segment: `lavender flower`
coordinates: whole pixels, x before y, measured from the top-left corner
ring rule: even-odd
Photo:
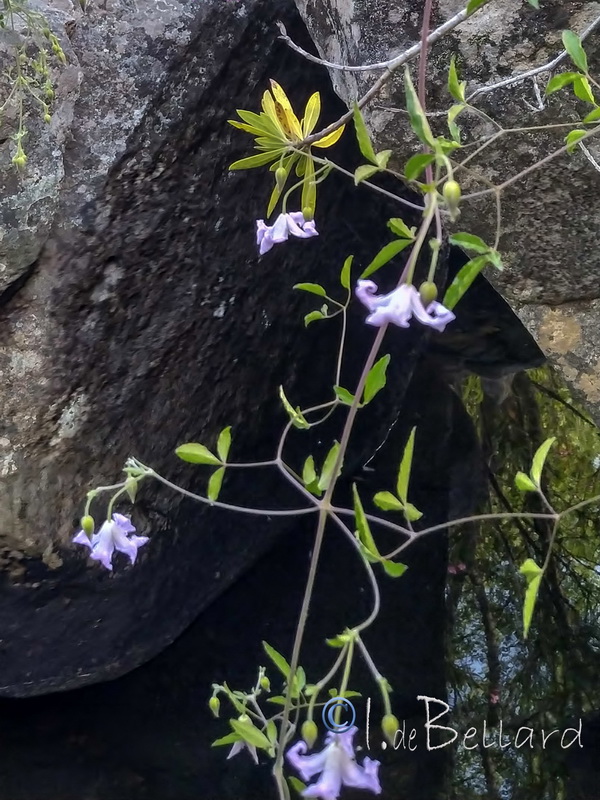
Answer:
[[[445,329],[446,325],[455,319],[454,313],[437,301],[430,302],[425,309],[418,291],[413,285],[402,284],[387,295],[377,295],[377,286],[373,281],[365,280],[359,280],[355,292],[357,297],[371,312],[366,321],[370,325],[381,327],[385,324],[392,323],[401,327],[407,328],[413,315],[423,324],[427,325],[441,332]]]
[[[338,800],[342,786],[366,789],[376,794],[381,794],[381,788],[378,776],[379,762],[366,757],[362,766],[358,765],[355,759],[353,739],[357,731],[355,726],[340,734],[329,732],[326,737],[326,745],[321,752],[308,756],[304,754],[308,748],[304,741],[300,741],[291,747],[287,754],[288,761],[300,774],[304,781],[309,781],[315,774],[320,776],[317,782],[307,787],[301,794],[305,797],[321,798],[321,800]]]
[[[292,213],[280,214],[272,226],[267,226],[263,220],[257,220],[257,243],[261,255],[269,251],[275,244],[287,241],[289,233],[299,238],[310,238],[318,235],[313,219],[306,221],[302,212],[290,212]]]
[[[136,530],[128,518],[121,514],[114,513],[111,520],[105,521],[98,532],[93,534],[91,540],[85,532],[81,529],[73,538],[72,542],[84,545],[90,549],[90,557],[95,560],[100,561],[106,569],[112,570],[112,558],[115,550],[126,554],[134,565],[137,555],[138,549],[149,541],[148,537],[132,535]]]

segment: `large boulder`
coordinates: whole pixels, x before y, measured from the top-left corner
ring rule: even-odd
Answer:
[[[598,287],[600,276],[600,260],[596,233],[600,219],[599,169],[600,147],[594,137],[585,143],[595,167],[580,148],[571,155],[562,155],[503,190],[500,248],[507,266],[504,272],[488,275],[517,312],[595,419],[600,422],[600,338],[598,322]],[[431,48],[428,76],[428,111],[447,109],[453,101],[445,90],[450,53],[456,53],[461,79],[468,80],[467,95],[504,79],[550,62],[562,50],[561,33],[566,27],[581,34],[598,16],[598,5],[577,0],[566,5],[560,0],[546,0],[537,11],[522,0],[489,4]],[[322,57],[337,64],[357,65],[385,61],[419,41],[422,8],[407,0],[358,0],[354,2],[295,0]],[[532,79],[478,94],[472,101],[505,129],[551,125],[560,121],[573,123],[591,109],[566,90],[541,101],[547,73],[537,76],[538,95]],[[469,167],[491,182],[499,185],[562,146],[566,129],[557,127],[540,131],[506,134],[495,140]],[[417,148],[415,137],[408,132],[400,71],[364,111],[378,149],[391,148],[405,161]],[[496,233],[496,211],[493,197],[465,203],[459,225],[493,243]],[[335,89],[346,104],[361,96],[381,72],[353,72],[331,69]],[[480,117],[464,114],[458,119],[470,137],[489,137],[497,129]],[[433,28],[464,8],[463,0],[446,0],[434,4]],[[598,72],[600,49],[597,29],[585,42],[592,75]],[[444,125],[444,119],[433,118],[433,124]],[[458,171],[457,177],[465,182],[465,173]],[[558,69],[570,68],[567,60]]]
[[[271,458],[285,417],[276,394],[281,383],[295,402],[321,401],[330,392],[339,331],[335,325],[315,325],[304,336],[303,315],[314,307],[314,299],[290,289],[294,283],[319,277],[335,287],[344,257],[352,251],[363,264],[385,233],[386,211],[376,202],[350,202],[355,196],[345,181],[329,180],[324,187],[318,219],[327,220],[327,238],[279,246],[260,261],[255,253],[255,218],[262,217],[270,189],[263,173],[230,173],[227,165],[249,151],[249,138],[226,123],[236,108],[256,108],[271,75],[293,90],[295,103],[320,88],[332,115],[342,110],[321,69],[307,65],[277,40],[275,21],[281,18],[301,38],[304,30],[292,2],[218,2],[154,7],[136,13],[126,4],[80,18],[66,51],[73,66],[59,75],[55,116],[63,138],[32,128],[28,165],[21,175],[10,172],[14,218],[5,214],[6,223],[24,227],[23,248],[7,246],[5,258],[11,262],[2,310],[2,482],[0,486],[0,694],[22,696],[69,688],[122,674],[161,650],[271,542],[286,520],[221,514],[154,485],[142,491],[133,516],[140,532],[152,536],[133,570],[121,559],[112,575],[86,559],[86,551],[70,543],[89,488],[113,483],[132,453],[188,488],[206,489],[204,471],[179,463],[172,453],[181,441],[200,440],[212,445],[224,425],[234,426],[234,459]],[[364,426],[349,465],[369,456],[396,418],[422,337],[415,333],[404,341],[388,375],[396,390],[374,404],[375,420]],[[267,470],[235,471],[225,479],[224,494],[229,501],[267,508],[303,503]],[[363,326],[364,313],[355,308],[349,334],[348,385],[352,384],[373,334]],[[35,183],[55,169],[57,177],[41,207],[32,200]],[[348,151],[338,152],[340,159],[355,158],[350,138]],[[68,91],[59,82],[75,72]],[[94,508],[99,519],[107,508],[99,502]],[[329,446],[324,434],[314,448]],[[289,458],[298,448],[292,436]]]

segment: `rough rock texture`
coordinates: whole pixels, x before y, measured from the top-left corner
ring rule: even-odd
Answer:
[[[20,696],[73,687],[121,674],[161,650],[270,543],[282,526],[277,518],[262,519],[203,509],[154,484],[142,491],[133,516],[138,528],[152,537],[132,571],[121,558],[112,575],[87,561],[83,549],[70,543],[88,488],[113,482],[131,453],[188,487],[205,488],[205,470],[182,464],[171,454],[181,441],[213,441],[226,424],[234,426],[234,459],[271,458],[283,413],[276,396],[281,383],[295,403],[322,399],[330,387],[337,326],[314,324],[305,336],[302,315],[315,307],[315,298],[291,290],[292,283],[321,276],[324,283],[336,286],[343,258],[351,251],[363,265],[385,233],[386,212],[378,202],[356,195],[346,181],[331,179],[323,189],[320,214],[328,221],[327,238],[279,246],[261,261],[255,256],[254,220],[263,215],[269,189],[263,173],[229,173],[228,164],[249,152],[249,138],[226,123],[235,108],[256,108],[268,78],[274,75],[302,103],[315,88],[323,91],[332,114],[341,110],[323,70],[307,66],[276,40],[275,20],[282,17],[299,37],[304,31],[292,2],[218,3],[200,4],[193,19],[185,11],[163,19],[153,5],[146,20],[127,31],[125,8],[121,41],[118,26],[104,33],[110,53],[96,65],[84,37],[78,59],[90,59],[82,73],[71,138],[63,154],[64,192],[49,240],[34,266],[5,292],[0,322],[2,482],[0,486],[0,694]],[[359,444],[346,466],[364,462],[383,438],[398,413],[422,336],[411,330],[387,373],[395,389],[373,402],[374,419],[359,434]],[[262,471],[236,471],[226,478],[223,499],[267,508],[300,501],[287,495],[287,484]],[[365,336],[364,312],[356,306],[350,330],[347,385],[351,385],[374,333]],[[120,48],[123,58],[133,51],[138,40],[136,79],[120,80],[113,51]],[[24,209],[38,157],[33,149],[17,196]],[[334,418],[335,427],[313,443],[317,459],[339,431]],[[130,130],[120,123],[132,93]],[[337,153],[343,161],[356,157],[349,139],[349,150]],[[165,35],[182,27],[179,46]],[[291,435],[289,456],[295,464],[296,439]],[[99,502],[94,511],[100,519],[106,508]],[[156,39],[144,34],[144,25],[156,31]],[[42,241],[44,224],[39,221],[37,245]]]
[[[563,155],[503,191],[499,247],[508,269],[488,276],[505,295],[596,419],[600,422],[600,330],[596,311],[599,294],[600,260],[596,237],[600,218],[600,175],[580,149],[571,156]],[[461,78],[468,81],[467,95],[485,85],[549,62],[562,49],[561,33],[566,27],[581,33],[600,13],[599,2],[547,0],[538,12],[521,0],[492,3],[433,47],[430,58],[428,110],[446,110],[452,102],[445,90],[449,54],[456,53]],[[391,0],[327,0],[318,4],[305,0],[295,0],[323,57],[336,63],[363,64],[388,60],[419,40],[422,3]],[[574,99],[569,89],[551,97],[540,108],[532,80],[477,97],[475,104],[505,128],[548,125],[580,119],[592,107]],[[456,174],[467,189],[487,188],[477,176],[498,185],[563,145],[564,128],[502,136],[470,163],[469,181],[461,170]],[[416,149],[415,139],[407,130],[400,76],[393,79],[365,112],[379,149],[393,147],[404,162]],[[496,233],[496,212],[494,198],[465,203],[459,229],[473,231],[493,243]],[[330,70],[337,91],[346,103],[362,95],[378,73],[352,73]],[[468,137],[489,137],[495,126],[464,113],[458,118]],[[441,0],[434,4],[434,28],[465,6],[460,0]],[[600,33],[596,30],[586,42],[591,74],[598,74]],[[591,155],[600,161],[600,145],[595,138],[586,143]],[[548,75],[538,77],[542,97]],[[433,124],[444,125],[444,117],[433,119]],[[570,69],[567,61],[559,69]]]

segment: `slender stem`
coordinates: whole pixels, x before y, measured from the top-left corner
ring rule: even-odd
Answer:
[[[171,489],[185,496],[207,505],[225,510],[260,516],[275,516],[279,517],[303,515],[314,513],[317,511],[317,507],[281,510],[275,509],[266,509],[252,508],[225,503],[218,501],[214,501],[178,486],[165,478],[151,469],[147,468],[148,470],[147,474]]]

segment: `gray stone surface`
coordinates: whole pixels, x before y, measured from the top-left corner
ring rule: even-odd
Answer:
[[[600,175],[579,149],[571,156],[563,155],[503,191],[499,248],[507,265],[504,273],[487,273],[496,287],[500,289],[586,404],[596,420],[600,421],[600,330],[597,314],[600,279],[600,251],[596,245],[600,220]],[[581,33],[600,13],[600,3],[577,0],[567,5],[560,0],[546,0],[538,12],[522,0],[493,2],[432,48],[430,57],[428,110],[447,109],[452,102],[445,89],[450,53],[456,53],[461,78],[468,81],[467,92],[548,62],[562,49],[561,33],[566,27]],[[325,0],[317,4],[309,0],[295,0],[323,57],[336,63],[365,64],[389,59],[419,40],[421,4],[389,0]],[[531,78],[525,82],[478,97],[476,104],[504,128],[543,126],[580,119],[591,107],[573,99],[569,89],[550,97],[540,110]],[[470,164],[471,173],[457,172],[465,191],[486,187],[480,179],[499,184],[563,145],[564,129],[556,128],[540,132],[503,135]],[[393,147],[403,162],[418,148],[407,128],[400,75],[394,78],[364,112],[379,149]],[[496,234],[496,212],[493,198],[464,204],[459,229],[473,231],[492,243]],[[337,92],[347,103],[362,95],[378,73],[348,73],[330,70]],[[462,115],[459,120],[468,136],[490,136],[495,127],[472,115]],[[464,7],[460,0],[442,0],[434,5],[434,27]],[[586,42],[591,74],[599,74],[600,32],[594,32]],[[587,145],[592,155],[600,162],[600,146],[594,138]],[[546,75],[541,75],[538,83],[543,96]],[[433,118],[433,124],[443,125],[444,120]],[[560,69],[568,69],[568,60]]]
[[[107,9],[107,30],[88,29],[76,54],[83,67],[70,130],[61,155],[64,176],[54,218],[46,208],[50,234],[33,266],[5,290],[0,315],[1,480],[0,489],[0,695],[23,696],[69,688],[120,675],[167,646],[203,608],[259,556],[285,526],[277,519],[231,515],[200,507],[154,484],[142,490],[133,513],[136,526],[151,537],[133,570],[120,558],[112,575],[87,560],[84,548],[70,544],[89,487],[113,482],[131,453],[186,487],[205,489],[206,471],[178,462],[172,451],[183,441],[213,442],[224,425],[234,426],[233,457],[242,461],[272,457],[284,414],[276,395],[281,383],[295,403],[321,401],[329,391],[339,333],[336,324],[303,327],[303,315],[314,308],[314,299],[290,288],[319,274],[325,284],[337,285],[344,255],[353,251],[361,263],[372,256],[372,239],[384,237],[387,212],[376,202],[363,203],[347,182],[333,178],[324,185],[321,202],[328,235],[311,241],[293,241],[258,260],[255,245],[255,218],[263,216],[269,190],[263,172],[230,173],[228,165],[251,150],[249,138],[226,123],[236,108],[257,108],[269,77],[279,80],[301,104],[318,88],[335,114],[342,110],[323,70],[307,66],[277,41],[275,21],[282,17],[299,37],[306,33],[291,1],[217,2],[196,5],[193,19],[183,7],[148,6],[148,16],[126,34],[128,11],[119,22]],[[346,462],[350,469],[370,456],[397,416],[422,337],[412,330],[387,374],[395,392],[381,393]],[[232,470],[224,485],[225,500],[266,508],[300,501],[267,472]],[[352,385],[372,336],[365,337],[364,312],[354,307],[350,328],[347,385]],[[21,203],[37,174],[34,135],[30,158],[15,195]],[[339,430],[336,425],[311,444],[318,460]],[[292,434],[288,456],[297,465],[297,438]],[[341,159],[356,158],[351,139]],[[38,220],[36,247],[42,244],[44,224]],[[177,30],[182,35],[175,43],[166,33]],[[100,503],[94,511],[100,520],[106,509]]]

